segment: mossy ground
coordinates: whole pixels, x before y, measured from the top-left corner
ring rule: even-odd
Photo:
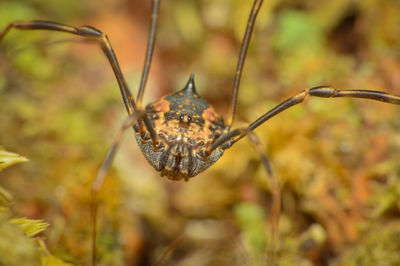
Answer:
[[[97,46],[60,33],[12,31],[0,45],[0,144],[8,150],[24,155],[29,161],[1,172],[0,185],[13,196],[12,215],[44,220],[51,225],[42,234],[51,253],[64,260],[78,265],[90,262],[90,225],[89,220],[90,182],[126,114],[111,69]],[[290,109],[255,130],[265,145],[275,173],[282,181],[283,201],[278,252],[278,265],[399,265],[400,219],[400,107],[366,100],[336,99],[310,99],[305,103]],[[269,235],[270,195],[265,173],[256,152],[247,139],[232,147],[210,170],[186,183],[174,183],[160,177],[147,163],[139,151],[132,132],[128,132],[100,195],[99,258],[101,265],[145,265],[157,260],[169,244],[184,236],[167,259],[167,265],[263,265]],[[400,6],[397,0],[379,1],[293,1],[264,1],[249,50],[241,85],[235,127],[246,125],[284,99],[312,86],[330,85],[340,89],[362,89],[381,90],[400,95]],[[205,0],[163,0],[155,54],[144,102],[151,101],[162,95],[182,88],[191,73],[195,74],[197,89],[221,114],[226,114],[231,99],[231,87],[240,43],[251,3],[247,1]],[[0,28],[15,20],[46,19],[74,25],[94,25],[108,34],[133,93],[138,87],[149,25],[150,1],[47,1],[42,0],[24,1],[3,0],[0,4]]]

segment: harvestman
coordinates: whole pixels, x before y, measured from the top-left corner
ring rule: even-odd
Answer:
[[[92,185],[93,252],[92,250],[93,264],[96,265],[96,237],[97,205],[96,196],[102,185],[122,137],[124,131],[133,126],[138,144],[144,155],[151,165],[164,176],[172,180],[187,180],[197,175],[205,170],[213,164],[222,156],[223,152],[245,136],[248,136],[261,156],[263,164],[271,177],[269,180],[273,197],[272,212],[275,219],[271,226],[276,228],[279,216],[280,204],[280,192],[277,179],[273,176],[267,158],[257,137],[253,130],[274,116],[287,109],[302,102],[309,96],[328,98],[343,97],[364,98],[394,104],[400,104],[400,96],[392,95],[381,91],[363,90],[340,90],[326,86],[314,87],[303,91],[279,104],[246,127],[230,130],[234,118],[241,76],[247,51],[256,18],[262,4],[264,0],[255,0],[252,7],[241,47],[233,85],[233,96],[226,122],[195,90],[194,78],[192,74],[187,84],[181,91],[165,96],[143,108],[142,100],[146,83],[148,76],[155,42],[160,0],[152,0],[152,16],[145,61],[138,93],[135,101],[127,85],[114,52],[107,36],[99,30],[90,26],[73,27],[49,21],[41,21],[15,22],[8,25],[0,34],[0,42],[12,28],[27,30],[44,30],[59,31],[73,34],[96,41],[100,46],[110,63],[118,83],[125,106],[129,116],[124,122],[96,175]]]

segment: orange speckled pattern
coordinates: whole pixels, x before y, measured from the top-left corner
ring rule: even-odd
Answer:
[[[170,108],[170,103],[165,97],[155,102],[149,106],[151,111],[149,114],[149,118],[153,121],[155,130],[162,139],[162,141],[171,142],[176,140],[184,142],[188,142],[194,147],[209,145],[214,142],[216,138],[222,134],[225,126],[222,117],[217,114],[211,106],[207,108],[200,114],[196,113],[191,110],[184,109],[172,110]],[[171,117],[176,115],[177,119],[171,119]],[[180,115],[185,121],[179,120]],[[185,99],[186,103],[190,101],[190,99]],[[190,122],[186,122],[190,116]],[[184,124],[189,124],[188,126]]]
[[[203,149],[209,147],[220,136],[227,131],[227,127],[224,122],[222,116],[218,115],[215,111],[202,97],[198,95],[195,89],[193,75],[183,90],[177,92],[166,96],[157,101],[150,104],[146,107],[147,115],[153,126],[163,146],[158,152],[148,142],[137,137],[138,143],[147,159],[162,175],[174,180],[186,179],[194,176],[208,168],[211,165],[222,155],[223,149],[216,149],[208,158],[204,159],[199,156],[199,152]]]

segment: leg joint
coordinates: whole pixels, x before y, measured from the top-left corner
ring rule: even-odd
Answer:
[[[103,36],[103,33],[99,30],[91,26],[86,25],[78,28],[76,33],[82,36],[93,37],[99,37]]]
[[[325,86],[318,86],[320,87],[315,87],[308,90],[308,94],[312,96],[328,98],[331,97],[335,97],[337,92],[337,90],[333,88]]]

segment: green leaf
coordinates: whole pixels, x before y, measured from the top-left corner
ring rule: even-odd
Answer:
[[[22,156],[15,153],[10,152],[3,150],[5,149],[0,148],[0,171],[8,167],[17,163],[24,162],[28,161],[28,159]]]
[[[47,227],[50,225],[42,220],[36,220],[24,218],[15,218],[10,220],[11,223],[18,225],[23,229],[24,233],[30,237],[32,237],[47,229]]]
[[[274,45],[277,50],[282,53],[287,53],[291,54],[299,50],[302,52],[315,53],[319,48],[320,50],[323,40],[323,32],[319,25],[307,12],[294,10],[284,11],[279,17],[278,28],[274,41]]]

